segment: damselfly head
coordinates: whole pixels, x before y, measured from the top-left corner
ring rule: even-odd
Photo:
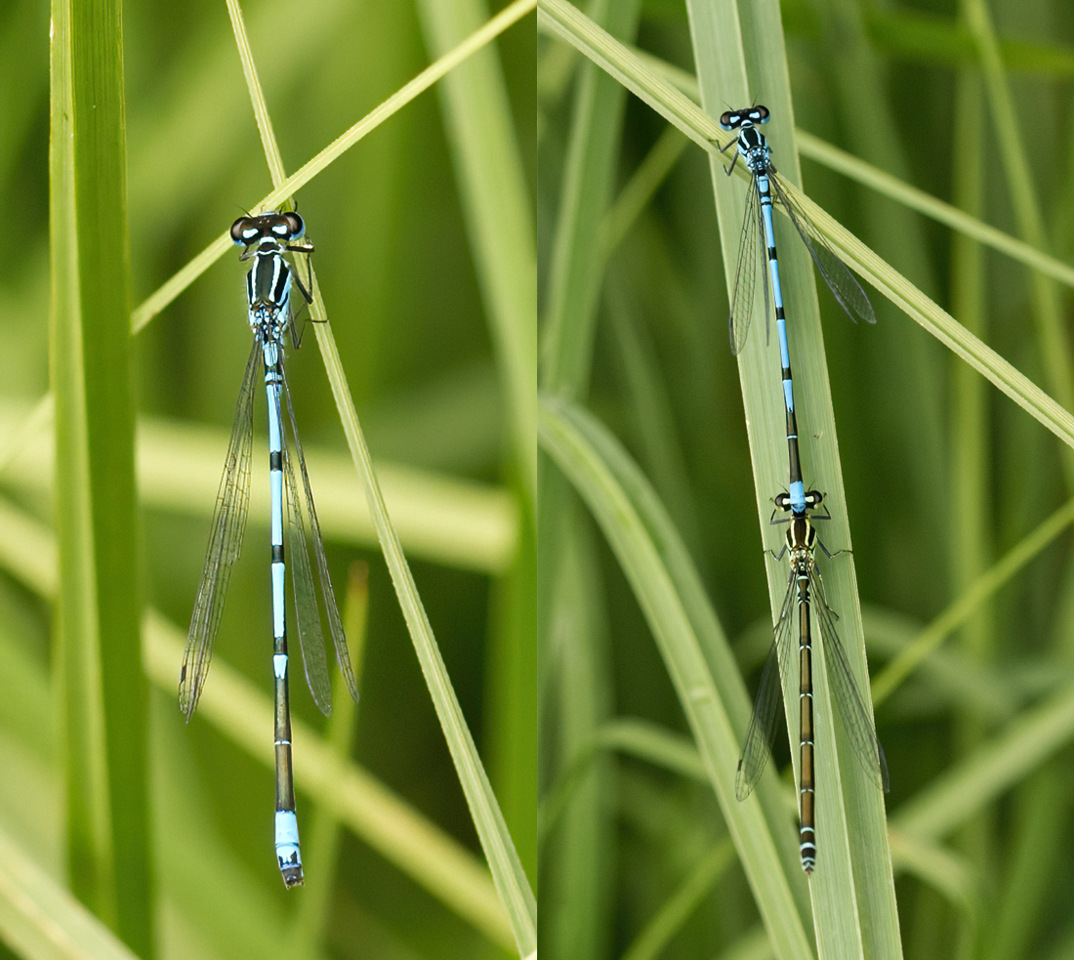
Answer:
[[[297,240],[304,235],[304,221],[296,212],[283,212],[269,211],[257,217],[241,217],[233,223],[230,232],[231,238],[236,245],[247,247],[265,238],[270,238],[283,242]]]
[[[741,127],[767,123],[770,117],[768,108],[762,105],[756,105],[752,107],[724,112],[719,119],[720,126],[725,130],[730,131]]]

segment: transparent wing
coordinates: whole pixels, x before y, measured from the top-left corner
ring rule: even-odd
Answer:
[[[872,719],[852,674],[845,652],[835,627],[837,616],[827,604],[820,573],[813,567],[810,572],[810,586],[813,597],[812,609],[822,637],[827,677],[856,757],[870,777],[887,792],[890,784],[885,755],[876,735]]]
[[[751,322],[754,303],[755,285],[759,269],[762,273],[765,293],[767,315],[768,296],[767,276],[758,258],[761,253],[763,229],[761,221],[758,195],[755,183],[751,180],[740,238],[729,320],[729,330],[732,354],[737,356],[744,347]]]
[[[788,649],[795,606],[795,578],[791,574],[775,630],[775,636],[762,671],[753,712],[736,773],[736,797],[740,802],[750,795],[767,764],[775,734],[776,722],[782,700],[781,678],[786,672],[789,653]]]
[[[876,321],[875,312],[869,299],[861,285],[851,271],[828,245],[816,226],[800,206],[795,202],[774,170],[770,170],[770,180],[775,197],[787,212],[791,221],[825,282],[844,310],[853,321],[862,320],[873,325]]]
[[[208,546],[194,606],[180,675],[179,704],[188,721],[196,709],[209,668],[214,644],[226,597],[231,570],[240,553],[248,515],[253,424],[253,400],[261,356],[261,344],[255,338],[238,397],[233,427],[212,519]]]
[[[327,715],[331,710],[331,689],[328,675],[321,615],[322,608],[332,637],[338,663],[349,693],[356,702],[359,698],[357,684],[349,656],[348,648],[329,573],[311,487],[298,433],[286,373],[283,380],[283,390],[290,428],[290,449],[285,449],[284,463],[288,495],[288,531],[298,630],[308,684],[319,708]],[[315,569],[321,600],[319,605],[313,574]],[[297,463],[301,486],[296,481],[294,463]]]
[[[302,502],[299,497],[293,465],[294,456],[285,427],[281,423],[281,434],[284,439],[282,454],[284,479],[286,490],[286,525],[287,559],[290,569],[293,589],[295,616],[295,632],[298,636],[307,683],[317,707],[327,716],[332,712],[331,689],[320,616],[312,574],[307,533]],[[294,419],[290,412],[290,395],[286,388],[286,377],[284,373],[284,392],[293,434]]]

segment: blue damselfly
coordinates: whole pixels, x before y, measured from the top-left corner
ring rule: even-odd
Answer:
[[[718,121],[723,129],[737,132],[737,138],[723,147],[725,151],[736,145],[737,151],[727,172],[731,173],[740,157],[752,176],[752,188],[749,192],[741,234],[732,295],[729,328],[732,353],[738,355],[745,343],[752,316],[757,275],[762,274],[765,293],[766,323],[770,298],[774,304],[780,352],[791,473],[789,491],[791,505],[798,512],[805,511],[805,492],[799,464],[797,428],[783,298],[781,289],[772,211],[773,199],[781,204],[828,286],[850,318],[875,323],[875,313],[862,287],[824,240],[818,229],[792,197],[771,163],[771,151],[758,125],[769,122],[769,111],[765,106],[758,106],[725,112]],[[768,259],[769,273],[767,278],[757,262],[763,251]]]
[[[275,768],[276,790],[275,845],[281,873],[287,888],[303,882],[293,782],[286,623],[284,530],[289,554],[295,616],[307,681],[317,707],[327,715],[331,710],[331,693],[321,616],[327,621],[339,665],[351,696],[357,701],[358,691],[329,574],[308,474],[296,426],[284,365],[284,334],[287,330],[296,349],[298,341],[289,299],[293,283],[309,303],[310,294],[288,262],[288,255],[309,256],[315,248],[304,236],[304,223],[295,212],[273,212],[237,219],[230,230],[233,241],[244,249],[240,261],[253,261],[247,275],[248,316],[254,339],[236,405],[236,414],[214,513],[204,567],[192,616],[179,684],[180,707],[189,721],[195,710],[206,679],[225,601],[231,570],[240,553],[248,510],[251,474],[254,392],[262,370],[268,405],[272,624],[275,689]]]
[[[813,714],[812,623],[818,624],[829,686],[855,754],[867,773],[887,792],[889,782],[886,761],[865,702],[856,683],[835,625],[837,616],[828,604],[814,554],[818,545],[827,557],[831,556],[820,541],[808,512],[820,509],[823,499],[819,490],[806,492],[804,510],[793,511],[788,494],[780,494],[775,501],[777,510],[790,513],[788,518],[773,518],[772,523],[788,522],[784,545],[773,557],[778,561],[788,554],[790,563],[787,586],[774,631],[774,639],[761,675],[757,697],[736,773],[736,798],[741,801],[749,796],[765,768],[775,734],[778,706],[782,698],[780,678],[790,676],[792,623],[798,619],[800,732],[799,797],[801,866],[808,876],[816,865],[816,836],[815,751]],[[815,520],[830,519],[826,511]]]

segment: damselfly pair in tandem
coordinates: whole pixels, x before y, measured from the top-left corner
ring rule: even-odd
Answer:
[[[723,113],[720,126],[738,135],[723,149],[738,148],[728,173],[741,158],[751,177],[732,291],[729,327],[732,352],[737,355],[743,348],[751,320],[757,274],[761,272],[767,317],[770,300],[774,305],[780,354],[790,478],[788,492],[775,497],[776,509],[788,515],[772,523],[789,523],[783,547],[775,559],[790,558],[787,584],[736,775],[736,797],[741,801],[750,795],[765,768],[775,734],[778,704],[782,698],[780,678],[789,675],[794,620],[798,622],[799,676],[799,789],[800,859],[803,870],[810,876],[817,862],[813,648],[813,623],[819,626],[829,683],[855,754],[872,780],[888,790],[888,768],[865,701],[858,689],[835,625],[837,616],[828,604],[815,556],[817,546],[830,557],[817,535],[814,521],[830,517],[817,513],[824,499],[819,491],[806,491],[802,476],[788,338],[772,211],[774,198],[781,204],[829,288],[850,318],[875,323],[875,313],[861,286],[825,241],[820,231],[793,198],[772,165],[770,148],[758,125],[769,122],[769,109],[759,105]],[[768,258],[769,277],[758,266],[762,253]]]
[[[253,261],[247,275],[248,317],[254,338],[236,405],[236,414],[211,525],[209,542],[185,649],[179,687],[179,705],[189,721],[196,709],[207,676],[233,565],[241,552],[250,495],[254,394],[262,371],[268,403],[272,633],[275,688],[275,850],[286,887],[304,883],[294,794],[288,676],[289,664],[285,608],[286,556],[290,557],[293,606],[307,681],[317,707],[327,715],[331,710],[331,692],[321,617],[326,621],[349,694],[357,701],[358,690],[329,574],[307,469],[298,435],[285,369],[284,334],[288,334],[295,349],[299,344],[289,296],[294,285],[309,303],[312,296],[288,263],[288,255],[308,257],[315,249],[304,237],[304,222],[296,212],[271,212],[236,220],[231,229],[232,240],[243,249],[241,261]]]

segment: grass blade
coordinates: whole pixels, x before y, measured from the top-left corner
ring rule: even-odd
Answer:
[[[482,286],[510,410],[511,441],[529,503],[536,504],[536,259],[531,204],[525,188],[524,167],[516,134],[512,128],[505,82],[492,46],[479,50],[445,77],[441,89],[447,131],[450,138],[475,261]],[[442,55],[482,26],[482,4],[472,0],[426,0],[418,5],[433,52]]]
[[[551,174],[562,179],[551,248],[543,268],[544,308],[540,379],[541,389],[559,396],[580,397],[589,394],[600,294],[606,262],[602,230],[615,189],[617,145],[621,139],[626,98],[620,86],[592,65],[581,63],[570,100],[569,130],[564,137],[562,171]],[[572,764],[613,711],[611,637],[601,614],[603,590],[593,533],[584,526],[581,507],[566,481],[545,456],[539,459],[541,503],[538,555],[541,725],[544,754]],[[579,786],[556,831],[542,851],[549,864],[543,874],[542,897],[551,903],[541,928],[547,954],[598,956],[609,949],[616,896],[610,885],[615,829],[610,813],[617,793],[617,778],[612,763],[597,761]],[[600,0],[589,7],[590,13],[616,35],[633,38],[639,26],[641,3]],[[555,804],[554,794],[542,798],[542,819]]]
[[[316,281],[314,280],[314,301],[310,307],[317,338],[350,449],[392,580],[453,760],[495,882],[507,911],[519,951],[524,954],[536,949],[536,903],[437,646],[430,623],[380,490]],[[268,123],[268,115],[252,64],[245,70],[277,194],[283,190],[284,169],[276,142]],[[488,29],[488,23],[463,42],[462,47]],[[240,51],[250,54],[240,28]],[[236,22],[242,23],[236,5]]]
[[[294,195],[297,191],[400,109],[446,75],[451,70],[534,9],[537,0],[516,0],[453,49],[423,70],[408,83],[338,137],[252,207],[251,212],[273,209]],[[224,232],[185,267],[135,309],[131,316],[131,331],[137,333],[176,298],[188,286],[232,246],[229,236]]]
[[[519,554],[501,588],[506,593],[503,628],[497,632],[489,687],[495,712],[487,723],[494,732],[487,756],[507,822],[511,825],[523,863],[536,870],[537,768],[531,761],[537,738],[537,647],[535,635],[536,578],[532,567],[537,553],[532,535],[537,499],[536,393],[537,362],[537,275],[532,204],[526,187],[525,166],[511,111],[507,79],[494,45],[489,45],[447,74],[438,91],[474,263],[493,345],[504,399],[506,446],[513,454],[509,467],[521,512]],[[417,6],[431,55],[442,55],[479,28],[487,17],[487,4],[473,0],[424,0]],[[528,28],[524,22],[515,34],[515,40]]]
[[[496,885],[506,907],[520,952],[524,954],[536,949],[536,903],[460,707],[411,572],[386,508],[335,345],[322,311],[323,322],[315,327],[334,397],[342,417],[344,431],[397,594],[431,696]]]
[[[708,775],[753,886],[778,957],[812,957],[803,919],[803,883],[787,822],[770,780],[761,784],[762,803],[739,803],[734,797],[734,779],[741,739],[748,718],[748,699],[735,663],[687,554],[650,487],[611,435],[578,407],[550,398],[541,398],[539,409],[539,436],[542,448],[571,481],[602,529],[643,610],[703,758]],[[719,657],[719,665],[711,669],[705,657]]]
[[[818,762],[818,843],[828,851],[809,883],[819,957],[902,956],[882,793],[864,779],[854,761],[829,762],[848,753],[826,689],[813,699],[820,742],[828,744],[828,762]],[[767,132],[783,176],[795,184],[801,179],[793,144],[793,108],[778,3],[762,3],[738,10],[742,23],[733,14],[735,3],[708,5],[688,0],[702,102],[712,116],[729,97],[742,104],[750,103],[749,89],[763,78],[766,104],[774,117]],[[809,485],[823,490],[834,519],[822,535],[833,552],[850,546],[850,534],[812,264],[801,244],[784,242],[780,248],[780,270],[788,312],[800,435],[811,439],[802,456]],[[785,422],[769,353],[756,332],[739,362],[763,542],[768,547],[770,500],[787,482]],[[868,677],[853,563],[844,557],[823,566],[827,601],[839,614],[844,644],[858,681]],[[725,174],[725,160],[709,155],[728,289],[732,289],[746,191]],[[797,740],[798,684],[784,676],[784,703],[791,743]],[[787,587],[784,565],[768,564],[770,602],[777,617]],[[823,668],[813,671],[819,688],[827,688]],[[821,644],[819,648],[822,662],[829,652]]]
[[[41,868],[38,862],[19,848],[15,841],[5,833],[0,833],[0,927],[3,931],[5,944],[26,960],[134,960],[137,956],[63,887]]]
[[[791,184],[791,195],[817,225],[831,248],[850,266],[918,324],[994,384],[1068,446],[1074,447],[1074,416],[994,350],[981,341],[890,264],[885,261]],[[591,58],[718,160],[722,159],[719,148],[730,140],[703,110],[678,91],[634,54],[563,0],[539,0],[540,21]]]
[[[125,131],[121,12],[115,0],[92,0],[88,3],[55,5],[52,59],[51,233],[53,292],[51,324],[52,382],[56,398],[57,502],[61,581],[58,638],[63,679],[68,803],[68,859],[73,890],[142,957],[154,954],[151,853],[147,805],[147,690],[140,666],[140,603],[134,463],[134,414],[129,327],[129,239],[127,233]]]

